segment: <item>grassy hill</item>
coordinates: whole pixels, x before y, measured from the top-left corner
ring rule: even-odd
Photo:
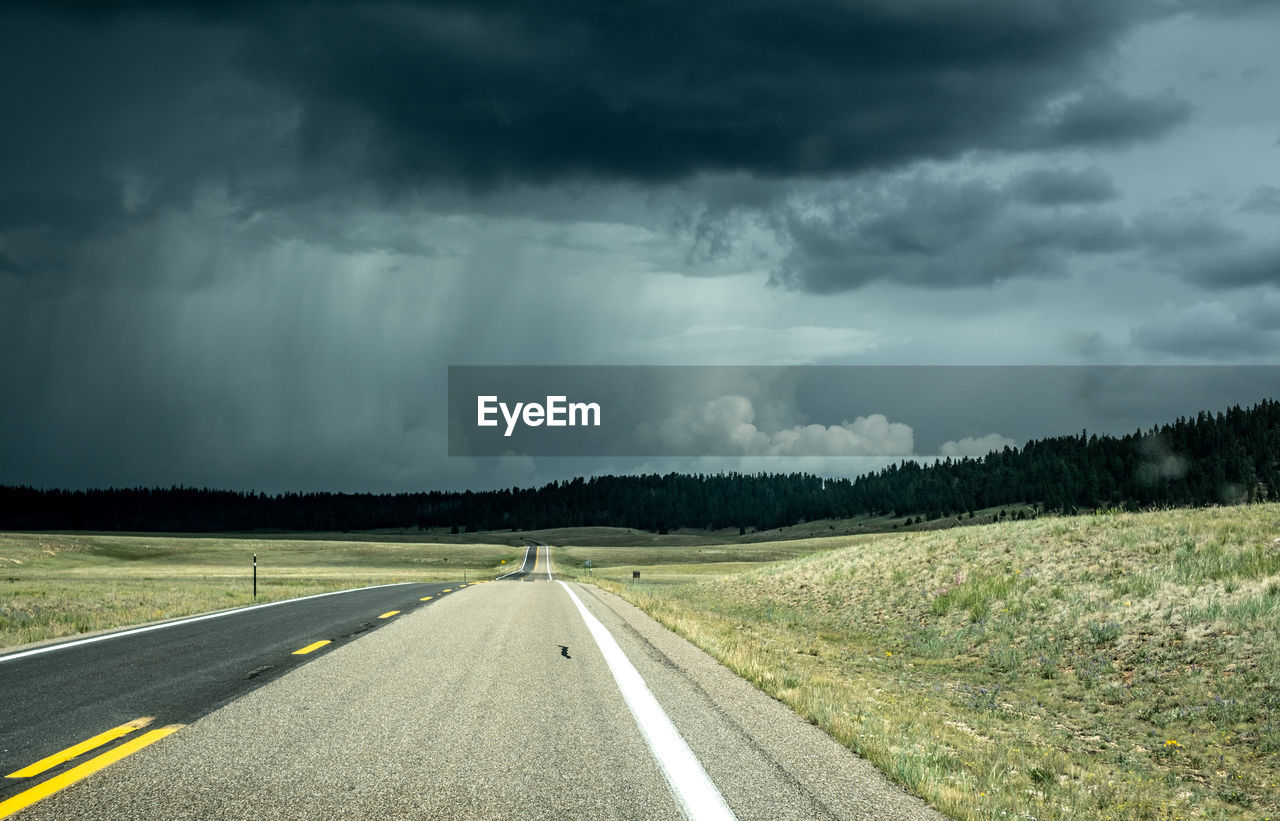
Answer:
[[[818,554],[741,572],[714,572],[692,555],[686,572],[669,551],[633,584],[606,564],[593,575],[872,761],[913,791],[956,818],[1273,818],[1280,810],[1280,504],[1035,520],[936,531],[814,540]],[[564,556],[560,569],[569,570],[590,552],[581,547]]]

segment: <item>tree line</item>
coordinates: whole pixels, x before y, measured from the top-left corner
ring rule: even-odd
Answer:
[[[1020,448],[1007,447],[978,458],[947,459],[925,464],[909,459],[853,479],[820,477],[803,473],[610,475],[493,491],[439,491],[395,494],[299,493],[272,494],[178,487],[71,490],[0,486],[0,530],[106,530],[168,532],[218,532],[264,530],[337,531],[391,528],[445,528],[462,530],[521,530],[581,526],[615,526],[662,532],[677,528],[765,530],[816,520],[872,515],[935,518],[1000,506],[1033,504],[1042,510],[1071,514],[1099,509],[1238,503],[1280,498],[1280,402],[1265,400],[1252,407],[1205,413],[1120,437],[1086,433],[1032,440]]]

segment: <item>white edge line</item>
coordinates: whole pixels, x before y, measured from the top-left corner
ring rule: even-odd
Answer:
[[[508,573],[498,577],[494,580],[501,580],[509,576],[523,571],[528,562],[529,551],[534,546],[526,547],[526,552],[523,559],[521,567]]]
[[[553,581],[550,550],[550,545],[543,545],[546,549],[547,577],[547,581]]]
[[[259,609],[311,599],[385,587],[413,584],[413,581],[334,591],[220,611],[213,613],[124,630],[13,653],[6,655],[0,655],[0,663],[34,655],[55,651],[141,633],[218,618]]]
[[[580,613],[603,655],[608,666],[649,747],[686,815],[692,821],[732,821],[736,818],[696,757],[645,683],[642,677],[605,626],[588,611],[580,599],[562,579],[559,584],[563,586]]]
[[[515,570],[511,571],[496,578],[495,580],[501,580],[509,576],[522,571],[527,563],[529,547],[526,547],[526,552],[523,558],[521,567]]]

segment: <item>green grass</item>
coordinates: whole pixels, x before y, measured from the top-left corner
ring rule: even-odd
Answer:
[[[815,554],[761,567],[769,552],[706,564],[693,547],[631,554],[631,563],[595,569],[592,580],[628,598],[953,817],[967,819],[1074,819],[1277,818],[1280,810],[1280,504],[1011,522],[966,528],[780,543],[775,548]],[[573,572],[590,549],[556,550],[560,571]],[[624,557],[600,552],[607,563]]]
[[[399,581],[445,581],[494,577],[505,562],[519,561],[524,549],[510,544],[436,544],[345,535],[321,539],[289,536],[196,537],[165,535],[125,535],[0,533],[0,648],[253,603],[252,556],[258,554],[258,603],[336,590]]]

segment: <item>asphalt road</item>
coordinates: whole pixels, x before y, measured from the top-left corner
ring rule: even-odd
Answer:
[[[461,588],[455,584],[401,584],[369,588],[232,611],[225,614],[153,627],[141,632],[121,631],[84,642],[71,642],[0,655],[0,776],[5,776],[94,735],[139,718],[150,717],[152,727],[189,722],[363,634],[448,595]],[[29,778],[0,777],[0,801],[76,764],[69,762]],[[331,643],[299,656],[294,652],[325,639]]]
[[[552,576],[548,545],[530,540],[525,553],[520,567],[498,577],[497,581],[526,581],[551,580]]]
[[[941,818],[836,742],[625,602],[591,586],[549,581],[551,568],[539,548],[516,580],[472,586],[389,621],[385,627],[323,654],[19,813],[20,819],[399,819],[403,818],[534,819],[722,819]]]

